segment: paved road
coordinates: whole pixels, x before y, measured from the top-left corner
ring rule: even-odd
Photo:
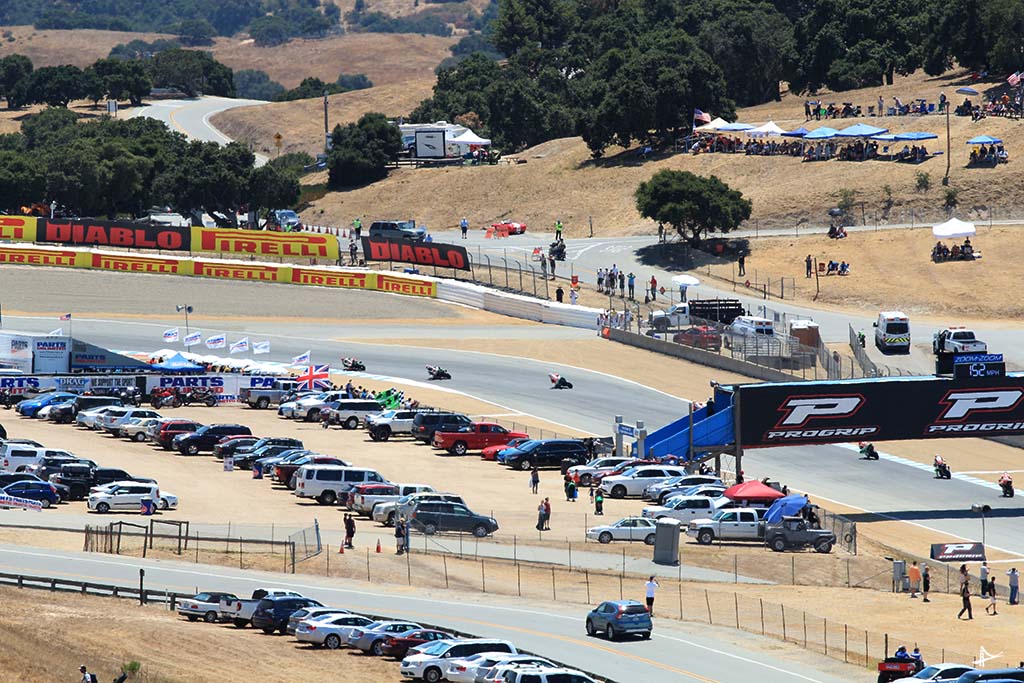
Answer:
[[[266,104],[265,101],[205,96],[200,98],[177,100],[163,100],[136,110],[132,113],[132,117],[139,116],[152,118],[162,121],[170,128],[182,133],[191,139],[215,142],[225,144],[233,141],[211,124],[209,119],[215,114],[234,108]],[[267,157],[257,154],[256,165],[261,166],[267,163]]]
[[[757,680],[766,683],[834,683],[855,678],[859,673],[828,661],[806,664],[816,660],[800,652],[793,661],[776,652],[769,656],[758,651],[758,638],[708,627],[657,621],[653,640],[610,642],[584,636],[581,609],[553,611],[549,605],[488,595],[485,604],[476,597],[455,601],[445,594],[430,595],[420,589],[390,588],[386,591],[363,588],[356,584],[307,576],[291,576],[165,561],[154,562],[123,557],[109,558],[92,554],[41,550],[12,546],[0,546],[0,571],[67,578],[122,585],[138,585],[139,569],[144,569],[146,588],[184,592],[219,589],[247,595],[260,586],[286,586],[325,602],[354,610],[437,624],[481,635],[510,639],[520,647],[611,678],[622,683],[735,682]],[[197,623],[196,628],[216,628]]]

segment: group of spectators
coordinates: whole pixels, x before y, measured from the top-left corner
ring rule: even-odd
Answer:
[[[625,330],[629,330],[633,320],[633,314],[627,310],[621,311],[607,310],[600,313],[597,319],[597,327],[599,336],[603,328],[612,328]]]
[[[806,100],[804,103],[805,120],[816,120],[861,117],[863,113],[861,106],[850,103],[843,103],[840,107],[834,103],[830,103],[826,106],[823,102]]]
[[[614,264],[609,268],[597,268],[596,283],[598,292],[612,297],[618,293],[619,298],[626,298],[627,290],[629,299],[634,299],[636,277],[634,273],[626,273]]]
[[[951,248],[939,240],[932,249],[932,260],[936,262],[950,260],[973,260],[976,258],[974,248],[970,241],[968,236],[961,245],[954,244]]]
[[[1008,163],[1008,154],[1001,143],[987,146],[982,144],[979,148],[971,150],[969,161],[969,165],[990,165],[994,166],[999,163]]]
[[[836,262],[830,259],[827,264],[826,272],[826,276],[835,275],[842,276],[846,276],[850,274],[850,265],[846,261]]]

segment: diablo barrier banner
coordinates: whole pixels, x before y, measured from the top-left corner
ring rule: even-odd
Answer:
[[[180,251],[188,251],[190,244],[190,228],[139,223],[124,221],[106,221],[90,219],[39,219],[35,242],[100,247],[108,246],[141,249]]]
[[[191,250],[195,252],[249,254],[255,257],[308,257],[329,259],[336,262],[339,258],[338,239],[335,235],[305,232],[287,233],[247,230],[192,227],[191,232]]]
[[[394,261],[418,265],[465,270],[470,270],[468,253],[463,246],[435,243],[415,243],[405,240],[361,237],[364,258],[368,261]]]
[[[745,448],[770,446],[930,438],[1003,436],[1024,434],[1024,375],[1010,375],[1001,378],[967,381],[939,377],[887,378],[829,382],[795,382],[738,385],[741,443]]]
[[[37,228],[38,218],[27,216],[0,216],[0,240],[15,241],[25,241],[30,242],[35,241]]]

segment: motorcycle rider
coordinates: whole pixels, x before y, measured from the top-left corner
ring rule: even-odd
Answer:
[[[1008,472],[1004,471],[998,481],[1001,488],[1003,497],[1012,497],[1014,494],[1013,481],[1012,476],[1008,474]]]
[[[872,443],[867,443],[861,442],[859,445],[860,448],[859,453],[869,460],[878,460],[879,456]]]
[[[548,376],[552,383],[552,389],[571,389],[573,385],[563,377],[556,373],[553,373]]]
[[[937,478],[950,478],[951,474],[949,467],[943,459],[941,455],[935,454],[933,461],[933,466],[935,470]]]

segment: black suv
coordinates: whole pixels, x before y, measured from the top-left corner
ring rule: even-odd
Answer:
[[[119,397],[111,396],[77,396],[72,400],[52,407],[48,415],[48,420],[61,424],[70,424],[79,412],[107,405],[119,407],[123,406],[123,402]]]
[[[47,479],[52,483],[68,487],[70,491],[70,499],[75,500],[87,497],[91,488],[115,482],[126,481],[150,482],[154,480],[138,477],[134,477],[125,471],[117,468],[93,467],[84,462],[62,465],[59,472],[53,474]]]
[[[54,455],[52,456],[44,456],[40,462],[34,465],[29,466],[25,469],[44,480],[48,480],[50,475],[58,473],[63,465],[82,464],[95,468],[98,466],[95,462],[87,459],[64,455]]]
[[[253,614],[251,621],[254,628],[261,629],[264,633],[269,635],[278,630],[282,634],[286,634],[289,617],[297,610],[309,607],[324,607],[321,603],[310,598],[293,596],[269,596],[263,598],[258,604]]]
[[[580,440],[554,440],[532,441],[525,443],[520,447],[515,447],[506,452],[503,458],[503,463],[507,466],[524,470],[528,470],[535,466],[539,467],[561,466],[563,459],[572,460],[574,465],[582,465],[588,463],[588,454],[586,446]]]
[[[462,427],[470,425],[471,421],[469,417],[463,414],[447,412],[422,412],[416,414],[413,421],[412,434],[415,439],[430,443],[433,439],[434,433],[438,431],[447,432],[457,431]]]
[[[438,501],[425,501],[416,505],[411,515],[410,523],[412,528],[419,530],[428,535],[440,532],[450,531],[464,533],[471,533],[479,539],[497,531],[499,527],[495,519],[474,513],[463,504],[459,503]]]
[[[194,455],[202,451],[212,451],[214,446],[225,437],[251,435],[250,427],[236,424],[215,424],[204,426],[193,432],[177,436],[172,443],[173,447],[183,454]]]

